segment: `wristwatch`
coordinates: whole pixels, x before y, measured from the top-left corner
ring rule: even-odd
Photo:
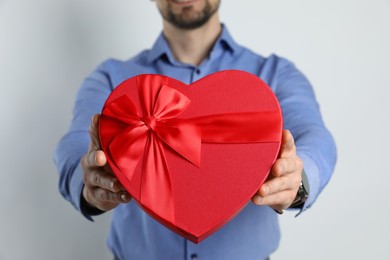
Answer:
[[[302,180],[297,193],[296,197],[293,202],[290,206],[289,208],[299,209],[302,208],[308,197],[310,191],[307,176],[303,169],[302,172]]]

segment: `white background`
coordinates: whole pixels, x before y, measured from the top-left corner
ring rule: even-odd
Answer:
[[[276,53],[293,61],[307,76],[314,86],[325,121],[336,139],[339,153],[337,167],[333,178],[315,205],[298,218],[288,213],[280,217],[283,234],[279,251],[272,256],[273,260],[288,259],[390,259],[390,187],[389,155],[390,71],[390,0],[300,0],[296,1],[280,0],[270,1],[224,0],[221,9],[221,17],[237,41],[253,50],[266,56]],[[56,144],[69,125],[75,94],[83,78],[101,62],[109,57],[126,59],[151,46],[161,29],[160,17],[153,2],[145,0],[33,0],[0,0],[0,158],[1,162],[0,197],[0,259],[112,259],[105,245],[110,218],[109,214],[97,218],[95,223],[88,222],[61,197],[57,189],[58,176],[52,162],[52,155]]]

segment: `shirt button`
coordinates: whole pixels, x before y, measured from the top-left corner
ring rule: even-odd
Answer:
[[[198,260],[198,258],[197,254],[191,254],[190,258],[191,256],[191,260]]]
[[[198,69],[196,69],[196,74],[200,74],[202,72]]]

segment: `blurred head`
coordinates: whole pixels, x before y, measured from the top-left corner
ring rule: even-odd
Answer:
[[[220,0],[156,0],[157,6],[164,20],[176,27],[182,29],[195,29],[200,27],[206,23],[218,10],[220,2]]]

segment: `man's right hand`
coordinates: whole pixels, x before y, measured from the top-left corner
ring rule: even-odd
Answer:
[[[131,197],[113,174],[108,164],[104,153],[101,149],[99,138],[99,132],[98,128],[100,116],[97,114],[93,116],[91,124],[89,128],[89,132],[91,140],[88,151],[81,159],[81,164],[83,172],[83,179],[84,185],[82,194],[88,207],[96,208],[103,211],[111,210],[121,203],[127,203],[130,201]]]

